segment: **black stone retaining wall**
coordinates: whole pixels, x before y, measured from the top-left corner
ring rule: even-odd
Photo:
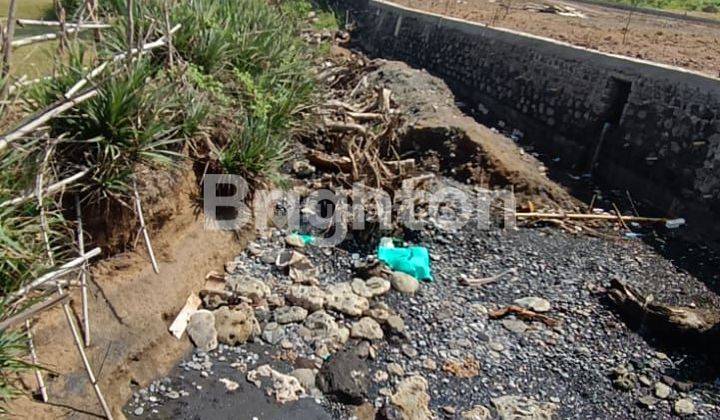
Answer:
[[[462,100],[487,112],[488,119],[503,119],[520,128],[539,147],[579,170],[589,169],[594,162],[594,176],[606,185],[630,191],[633,196],[651,204],[659,213],[686,218],[690,231],[720,240],[720,229],[714,222],[720,220],[720,80],[674,67],[597,52],[544,38],[427,13],[380,1],[368,0],[346,0],[340,2],[357,24],[354,39],[371,55],[404,61],[443,78]]]

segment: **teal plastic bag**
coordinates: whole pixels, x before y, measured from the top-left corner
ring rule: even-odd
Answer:
[[[306,234],[293,233],[291,236],[295,236],[299,238],[302,241],[304,245],[308,245],[312,244],[316,241],[315,240],[314,236]]]
[[[379,246],[377,251],[378,259],[388,265],[392,270],[402,272],[410,275],[419,280],[433,280],[430,270],[430,262],[428,249],[424,247],[416,246],[403,248],[399,247],[383,246]]]

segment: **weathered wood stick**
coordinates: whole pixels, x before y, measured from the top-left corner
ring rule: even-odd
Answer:
[[[80,355],[88,377],[92,385],[106,417],[107,418],[112,420],[113,418],[111,411],[99,387],[98,383],[83,347],[81,339],[74,322],[69,304],[66,301],[62,306],[77,349]],[[58,285],[58,292],[61,296],[64,294],[62,287]]]
[[[618,216],[611,214],[593,214],[571,213],[547,213],[531,212],[524,213],[520,212],[516,212],[515,215],[517,218],[562,219],[587,220],[618,220]],[[657,223],[663,223],[672,220],[667,218],[656,218],[632,216],[621,216],[622,221]]]
[[[0,79],[6,80],[10,70],[10,63],[12,51],[11,45],[14,37],[15,25],[15,17],[17,0],[10,0],[7,18],[7,27],[5,31],[3,47],[3,55],[2,68],[0,72]],[[4,93],[0,96],[4,96]]]
[[[66,295],[62,296],[56,296],[34,305],[20,313],[12,316],[1,322],[0,323],[0,332],[20,324],[25,321],[46,310],[51,308],[64,301],[69,299],[70,295]]]
[[[517,274],[517,268],[511,268],[501,272],[495,275],[487,277],[481,278],[461,279],[461,283],[471,286],[481,286],[493,283],[497,281],[501,278],[509,274]]]
[[[82,264],[81,273],[81,288],[82,310],[83,321],[84,343],[87,348],[90,344],[90,324],[89,317],[88,296],[87,273],[87,260]],[[82,218],[82,213],[80,197],[76,193],[75,198],[77,221],[77,226],[78,248],[81,256],[83,256],[85,252],[84,234]]]
[[[135,197],[136,209],[140,224],[140,228],[143,235],[145,244],[149,254],[154,272],[159,275],[159,269],[157,261],[155,257],[153,249],[145,222],[142,209],[141,201],[135,180],[133,180],[133,185],[134,193]]]
[[[34,365],[38,365],[38,360],[34,344],[33,339],[31,328],[29,320],[26,320],[25,323],[27,335],[28,342],[28,346],[30,353],[31,357],[31,361]],[[39,368],[35,367],[34,372],[42,400],[46,403],[48,402],[48,396],[47,391],[44,380]]]
[[[39,211],[40,225],[49,263],[51,266],[55,266],[55,262],[49,235],[49,227],[47,221],[43,200],[44,194],[44,189],[43,185],[44,181],[44,174],[49,160],[54,150],[55,143],[51,142],[46,148],[45,155],[36,175],[36,182],[35,191],[37,199]]]
[[[558,325],[560,321],[542,314],[537,313],[531,310],[514,305],[511,305],[504,308],[492,311],[488,313],[490,319],[499,319],[511,314],[513,314],[522,319],[533,321],[538,320],[550,327],[554,327]]]
[[[132,55],[132,51],[134,48],[134,32],[135,28],[134,15],[134,0],[126,0],[127,4],[127,16],[128,20],[127,39],[128,56]]]
[[[645,295],[619,279],[611,279],[611,283],[607,291],[607,296],[615,305],[626,321],[634,327],[640,328],[665,340],[686,345],[698,346],[706,351],[714,352],[720,340],[720,314],[718,310],[673,306],[654,301],[652,295]]]
[[[630,229],[627,225],[623,219],[623,217],[619,209],[615,203],[612,203],[615,213],[619,222],[623,227],[625,230],[630,231]]]
[[[3,135],[0,139],[0,151],[6,148],[9,143],[25,136],[44,124],[54,117],[68,110],[85,101],[94,97],[99,93],[99,89],[92,89],[76,97],[62,101],[39,114],[12,131]]]
[[[80,266],[85,262],[101,254],[101,248],[97,247],[87,253],[61,266],[58,270],[47,273],[11,294],[11,298],[19,298],[46,282],[56,278],[59,276],[66,274]]]
[[[32,26],[60,27],[62,22],[56,21],[37,20],[31,19],[17,19],[16,21],[18,25],[23,26],[27,25]],[[65,23],[65,26],[69,28],[92,29],[106,29],[112,27],[112,25],[105,23],[74,23]]]
[[[330,131],[343,132],[348,132],[355,131],[363,135],[368,135],[367,129],[363,126],[358,124],[352,123],[346,123],[326,120],[325,123],[326,128]]]
[[[80,179],[88,174],[90,170],[86,169],[74,175],[49,186],[44,190],[43,195],[50,195],[60,191],[65,187],[70,184]],[[21,204],[30,200],[35,197],[35,193],[26,193],[28,194],[0,203],[0,208],[10,206]]]
[[[49,41],[57,39],[61,37],[62,33],[47,33],[13,40],[11,44],[12,48],[17,48],[30,45],[37,43]],[[76,32],[81,29],[75,28],[71,28],[66,30],[66,34],[71,34]]]
[[[121,61],[128,56],[128,52],[123,52],[113,56],[111,60],[102,63],[91,71],[68,90],[64,95],[66,98],[70,98],[86,85],[90,80],[96,77],[105,70],[109,64]],[[158,40],[144,45],[141,49],[133,48],[130,52],[130,54],[142,54],[146,52],[160,47],[166,45],[168,41],[166,36],[162,36]],[[179,24],[169,30],[169,34],[171,35],[178,31],[182,26]]]
[[[354,119],[362,121],[373,120],[382,120],[384,117],[384,115],[379,113],[365,112],[349,112],[346,114]]]

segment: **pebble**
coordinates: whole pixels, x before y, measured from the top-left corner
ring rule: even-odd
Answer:
[[[423,361],[423,367],[428,370],[433,371],[437,369],[437,363],[432,359],[428,358]]]
[[[232,392],[238,389],[239,387],[239,383],[234,381],[227,378],[220,378],[219,381],[220,382],[224,384],[227,391]]]
[[[492,341],[488,343],[488,347],[492,350],[498,352],[502,352],[505,348],[505,346],[501,343],[493,341]]]
[[[518,305],[531,310],[535,312],[541,313],[548,312],[551,308],[550,302],[546,299],[534,296],[530,296],[514,300],[514,303]]]
[[[362,317],[358,322],[354,323],[351,329],[351,337],[364,339],[371,340],[381,340],[384,336],[383,331],[380,325],[373,319],[369,317]]]
[[[274,312],[275,321],[279,324],[285,324],[301,322],[306,319],[308,315],[308,311],[304,308],[299,306],[287,306],[283,307],[277,308]]]
[[[692,415],[695,411],[695,406],[691,399],[687,398],[681,398],[683,399],[678,399],[675,403],[673,408],[675,413],[680,416]]]
[[[373,380],[377,383],[386,382],[389,378],[389,374],[386,372],[381,370],[377,370],[379,371],[376,371],[373,377]]]
[[[416,349],[410,345],[406,344],[403,344],[401,348],[404,355],[412,359],[416,357],[417,357],[418,353],[417,349]]]
[[[653,397],[649,395],[643,395],[645,396],[641,396],[637,399],[638,403],[641,407],[648,408],[652,408],[657,402],[657,400]]]
[[[397,376],[403,376],[405,372],[404,368],[399,364],[397,363],[389,363],[386,367],[389,374]]]
[[[502,322],[503,327],[509,331],[518,334],[523,334],[528,328],[527,324],[522,321],[514,319],[503,319]]]
[[[393,272],[391,280],[392,287],[396,290],[402,293],[409,294],[414,294],[419,288],[419,282],[413,277],[407,274],[400,272]]]
[[[671,390],[671,388],[665,384],[661,382],[657,382],[656,384],[655,382],[654,392],[655,396],[660,399],[666,399],[670,396]]]
[[[283,326],[279,324],[274,322],[270,322],[264,327],[262,334],[262,338],[267,342],[274,345],[279,343],[283,339],[285,338],[285,330]]]

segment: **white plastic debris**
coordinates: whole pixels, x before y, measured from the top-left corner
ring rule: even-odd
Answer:
[[[665,224],[666,228],[671,229],[676,229],[685,224],[685,222],[686,222],[684,218],[676,218],[678,219],[667,220]]]

